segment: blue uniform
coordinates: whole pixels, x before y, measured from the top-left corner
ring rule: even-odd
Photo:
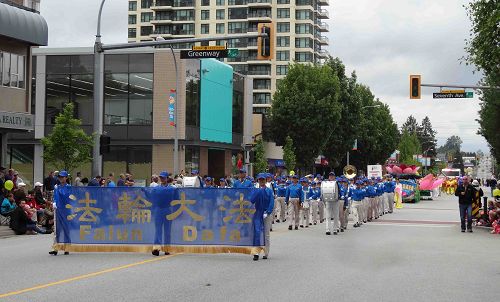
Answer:
[[[242,182],[240,179],[236,179],[238,180],[234,181],[233,186],[235,188],[254,188],[254,186],[252,182],[250,180],[246,179],[245,178]]]
[[[276,189],[276,196],[279,197],[285,197],[287,188],[285,185],[286,184],[279,184]]]
[[[270,223],[267,219],[269,226],[265,226],[263,215],[265,212],[268,216],[268,218],[272,219],[271,215],[272,215],[274,208],[274,195],[272,189],[266,187],[262,188],[259,188],[252,190],[252,194],[250,200],[255,206],[256,212],[254,213],[253,220],[254,233],[253,246],[261,246],[263,245],[261,240],[262,236],[261,234],[264,233],[265,239],[264,243],[266,247],[265,252],[267,257],[269,250],[269,231]]]
[[[303,202],[302,186],[301,185],[297,183],[298,184],[292,184],[289,186],[287,188],[285,196],[285,203],[289,204],[288,203],[290,198],[299,198],[300,202]]]

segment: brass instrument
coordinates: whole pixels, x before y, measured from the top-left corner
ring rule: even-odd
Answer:
[[[346,178],[351,179],[355,178],[357,174],[357,168],[352,165],[346,165],[343,170],[343,172]]]

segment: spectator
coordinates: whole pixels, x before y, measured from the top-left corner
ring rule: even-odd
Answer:
[[[125,174],[121,173],[123,174],[120,174],[119,178],[120,176],[120,178],[117,183],[117,186],[123,186],[127,185],[125,183],[126,179]]]
[[[47,231],[47,232],[51,232],[53,231],[54,221],[54,217],[53,204],[51,203],[47,203],[47,206],[43,210],[43,214],[40,220],[39,221],[39,225],[43,226]]]
[[[134,175],[126,173],[128,174],[126,174],[126,179],[125,184],[126,186],[131,187],[135,185],[135,181],[133,180],[133,176]]]
[[[96,186],[96,187],[100,186],[101,177],[102,176],[98,175],[96,177],[91,180],[88,184],[88,186]]]
[[[114,181],[114,173],[112,172],[110,173],[109,173],[107,181],[107,186],[110,187],[116,187],[116,183]]]
[[[18,205],[14,210],[11,215],[11,220],[10,225],[12,230],[18,235],[27,234],[31,234],[33,235],[37,233],[51,233],[46,231],[39,228],[36,224],[31,218],[34,212],[26,205],[24,200],[16,204]]]
[[[43,183],[43,187],[48,201],[52,201],[52,198],[54,190],[56,183],[56,179],[54,176],[54,172],[52,171],[50,171],[48,176],[44,179]]]
[[[7,174],[4,176],[4,180],[6,181],[9,180],[13,180],[14,178],[14,171],[13,169],[9,169]]]
[[[3,216],[8,216],[13,212],[16,207],[16,205],[13,194],[11,193],[9,193],[4,197],[3,202],[2,202],[0,211]]]
[[[83,186],[87,186],[89,182],[88,178],[84,177],[81,181]]]
[[[497,185],[497,181],[494,176],[493,178],[489,180],[489,185],[491,189],[491,196],[494,197],[494,191]]]
[[[159,182],[158,184],[159,179],[158,175],[154,174],[152,176],[151,182],[149,186],[151,187],[155,187],[159,186]]]
[[[4,196],[3,192],[4,190],[4,186],[5,168],[2,166],[0,166],[0,200],[3,200]]]
[[[469,183],[469,179],[467,176],[463,178],[463,184],[459,185],[454,195],[459,197],[459,206],[461,222],[461,232],[465,232],[466,228],[465,221],[467,218],[467,228],[468,232],[472,233],[472,205],[474,197],[475,190]]]
[[[82,181],[81,172],[77,172],[75,180],[75,186],[80,187],[80,186],[84,186],[83,182]]]
[[[37,204],[38,204],[43,207],[45,206],[46,202],[44,198],[43,199],[42,186],[43,186],[40,182],[36,182],[35,185],[34,194],[34,198]]]

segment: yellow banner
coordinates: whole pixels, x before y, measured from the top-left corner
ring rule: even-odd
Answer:
[[[440,93],[465,93],[465,90],[441,90]]]

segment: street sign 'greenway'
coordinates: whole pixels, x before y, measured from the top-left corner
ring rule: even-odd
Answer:
[[[238,49],[228,49],[223,46],[195,46],[190,50],[181,50],[181,59],[190,59],[213,58],[233,58],[237,57],[239,53]]]

